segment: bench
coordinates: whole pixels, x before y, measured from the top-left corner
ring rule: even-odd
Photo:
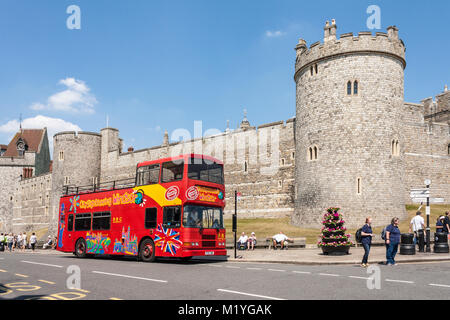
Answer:
[[[289,243],[285,246],[286,250],[288,248],[305,248],[306,246],[306,238],[302,237],[298,237],[300,238],[293,238],[287,241]],[[266,239],[266,246],[269,250],[273,248],[273,239],[272,237]]]

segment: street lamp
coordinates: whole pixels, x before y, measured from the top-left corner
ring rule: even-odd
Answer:
[[[431,181],[430,179],[426,179],[424,182],[425,186],[426,184],[427,192],[427,200],[426,211],[427,219],[426,238],[426,252],[429,253],[431,252],[430,241],[430,236],[431,238],[430,231],[429,219],[430,217],[430,196],[429,191],[431,183]]]

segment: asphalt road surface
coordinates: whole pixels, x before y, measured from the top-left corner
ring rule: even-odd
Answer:
[[[375,266],[374,270],[367,270],[357,266],[306,266],[282,264],[268,264],[195,260],[184,262],[176,260],[160,260],[154,263],[137,262],[135,259],[102,257],[79,259],[67,254],[16,253],[0,253],[0,299],[37,299],[60,300],[76,299],[101,300],[115,299],[186,300],[284,300],[333,299],[344,300],[377,299],[383,300],[398,299],[450,299],[450,263],[403,264],[395,266]]]

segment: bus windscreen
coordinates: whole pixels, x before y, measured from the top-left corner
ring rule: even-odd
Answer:
[[[194,228],[217,229],[223,229],[223,213],[222,208],[191,205],[185,205],[183,213],[183,226],[187,228]]]

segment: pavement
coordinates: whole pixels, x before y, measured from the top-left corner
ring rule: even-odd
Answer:
[[[365,250],[361,247],[351,248],[349,255],[335,256],[323,255],[321,249],[317,248],[278,250],[261,249],[252,251],[237,251],[238,258],[234,260],[234,250],[228,250],[229,257],[227,261],[240,262],[265,263],[275,263],[305,265],[337,265],[360,264]],[[441,262],[450,261],[450,254],[424,253],[416,252],[416,255],[403,255],[397,254],[395,259],[397,263],[435,262]],[[386,250],[384,246],[379,247],[372,247],[369,256],[369,263],[374,264],[386,261]]]

